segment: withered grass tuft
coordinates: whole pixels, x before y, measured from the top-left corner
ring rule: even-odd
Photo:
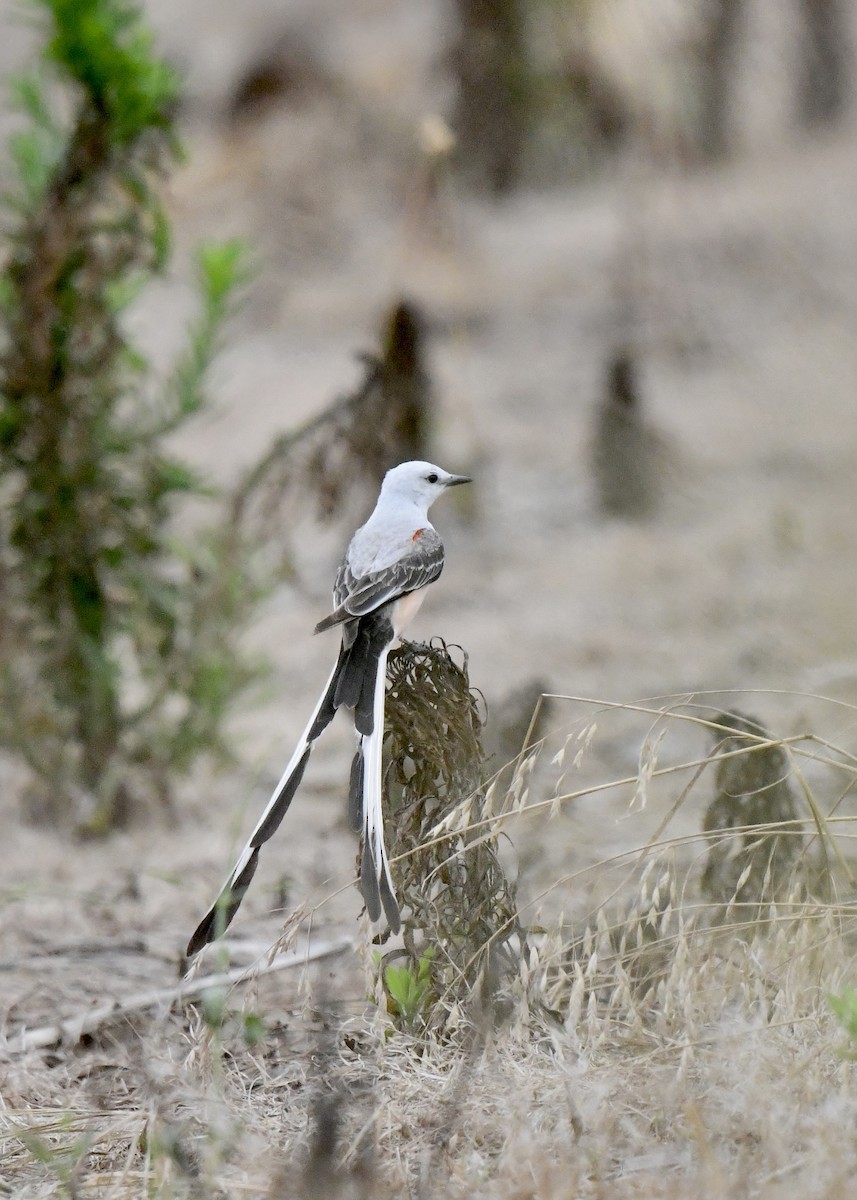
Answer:
[[[391,953],[388,960],[404,958],[415,976],[428,970],[432,985],[425,992],[422,1014],[426,1028],[444,1029],[450,1014],[487,988],[502,987],[502,979],[517,972],[517,959],[523,947],[523,933],[518,920],[514,891],[499,860],[496,834],[481,827],[486,783],[478,697],[470,687],[465,654],[458,660],[438,638],[429,644],[406,644],[391,653],[389,660],[385,749],[388,763],[385,782],[395,883],[404,911],[404,950]],[[450,810],[466,801],[474,828],[438,837],[436,828]]]

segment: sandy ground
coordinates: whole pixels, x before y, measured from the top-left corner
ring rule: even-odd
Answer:
[[[857,694],[857,557],[854,553],[857,344],[857,145],[851,128],[827,137],[759,148],[720,168],[681,173],[673,164],[629,160],[583,185],[522,192],[497,205],[465,197],[446,176],[436,198],[423,207],[416,119],[446,100],[438,49],[442,17],[435,5],[363,3],[345,20],[340,5],[249,4],[240,19],[225,5],[152,2],[153,15],[170,53],[188,73],[188,161],[170,185],[178,238],[174,267],[134,318],[155,359],[167,362],[191,310],[189,250],[198,237],[240,233],[255,246],[260,267],[214,372],[216,409],[181,437],[179,450],[227,483],[280,431],[324,407],[359,378],[354,352],[374,346],[382,310],[400,292],[415,298],[430,319],[429,356],[439,402],[434,455],[442,465],[474,475],[472,505],[441,501],[432,515],[447,544],[447,569],[419,616],[415,637],[440,636],[467,649],[472,682],[492,705],[534,678],[556,694],[624,704],[673,693],[716,707],[738,702],[783,736],[810,730],[854,749]],[[20,773],[0,761],[4,839],[1,1009],[8,1033],[86,1009],[98,1000],[175,980],[180,950],[289,753],[334,652],[332,640],[312,637],[346,535],[364,514],[354,511],[334,530],[283,531],[298,547],[299,583],[272,596],[245,636],[271,659],[272,676],[258,704],[234,716],[240,767],[215,777],[199,771],[172,817],[156,813],[105,844],[72,844],[62,830],[34,829],[20,820]],[[316,936],[363,935],[352,877],[355,848],[343,820],[342,792],[350,746],[344,723],[316,755],[303,794],[265,859],[236,929],[259,947],[272,943],[283,923],[271,902],[311,905]],[[595,884],[554,882],[650,836],[677,790],[667,782],[629,816],[633,787],[595,795],[511,829],[525,918],[534,917],[547,886],[546,911],[585,912]],[[588,446],[608,352],[628,335],[639,345],[648,418],[665,442],[661,504],[648,521],[605,520],[596,511]],[[228,129],[221,116],[235,78],[273,30],[295,28],[317,59],[319,79],[309,93],[243,127]],[[566,788],[635,774],[651,717],[603,713],[588,757]],[[691,760],[709,749],[707,734],[672,724],[658,762]],[[556,745],[590,722],[591,703],[555,701],[549,719]],[[360,1004],[359,953],[350,967],[323,967],[319,977]],[[671,830],[698,831],[709,784],[704,781]],[[550,795],[560,770],[545,761],[531,798]],[[304,1003],[291,979],[269,994],[291,1011]],[[837,786],[819,769],[820,796],[833,801]]]

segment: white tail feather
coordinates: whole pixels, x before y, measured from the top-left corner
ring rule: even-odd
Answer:
[[[362,739],[362,751],[364,758],[363,797],[363,835],[370,848],[376,880],[385,877],[390,893],[394,893],[384,838],[382,800],[382,756],[384,733],[386,677],[386,668],[389,646],[379,656],[375,685],[373,716],[373,732]]]

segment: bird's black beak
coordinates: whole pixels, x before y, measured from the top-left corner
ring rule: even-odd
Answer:
[[[467,476],[459,475],[452,475],[446,482],[447,487],[455,486],[466,483],[472,482],[472,478]]]

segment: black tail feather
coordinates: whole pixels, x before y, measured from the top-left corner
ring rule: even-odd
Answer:
[[[350,828],[355,832],[360,832],[362,825],[364,766],[362,747],[357,750],[352,761],[350,773],[348,803],[348,820]]]
[[[364,837],[360,874],[360,888],[370,921],[375,922],[380,919],[382,907],[378,881],[373,857],[368,839]]]
[[[284,784],[264,821],[255,832],[250,844],[256,849],[271,837],[279,826],[292,800],[301,781],[311,752],[311,745],[307,747],[297,766]]]
[[[320,705],[315,719],[307,735],[307,741],[311,743],[316,740],[332,721],[337,711],[336,692],[343,666],[349,655],[350,649],[346,649],[343,642],[335,670],[332,676],[325,695]]]
[[[382,872],[380,880],[380,899],[391,931],[394,935],[399,933],[401,926],[401,915],[397,900],[389,884],[386,872]]]
[[[308,741],[312,742],[327,728],[339,707],[343,706],[355,709],[355,725],[359,732],[366,735],[371,733],[374,725],[374,695],[376,668],[379,657],[394,635],[388,615],[382,610],[363,617],[343,630],[343,641],[337,665],[314,722],[308,734]]]
[[[335,684],[333,703],[336,708],[342,706],[354,708],[358,703],[369,658],[370,644],[370,637],[367,629],[361,624],[353,644],[341,657],[341,664]]]
[[[355,726],[358,732],[365,736],[371,735],[374,729],[374,709],[376,678],[378,662],[383,652],[394,636],[392,626],[388,617],[377,617],[371,624],[367,624],[368,648],[366,665],[362,673],[360,694],[355,707]]]
[[[186,950],[186,956],[190,958],[200,951],[204,946],[222,934],[228,927],[236,913],[249,887],[258,865],[259,849],[256,847],[239,875],[223,890],[215,903],[200,923],[191,937]]]

